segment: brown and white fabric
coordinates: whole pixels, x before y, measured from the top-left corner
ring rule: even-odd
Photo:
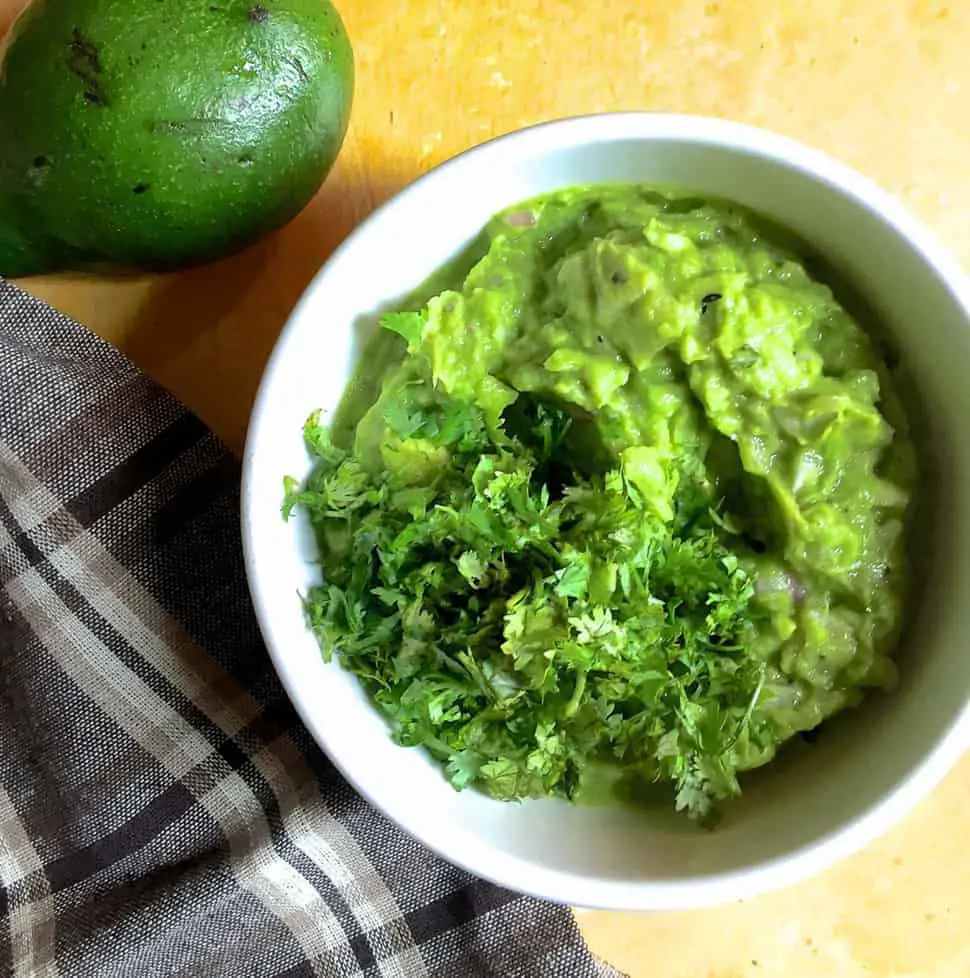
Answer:
[[[524,898],[471,877],[437,858],[374,811],[342,780],[301,727],[270,666],[249,604],[238,532],[238,462],[203,425],[120,354],[82,327],[0,280],[0,975],[18,978],[176,976],[287,978],[473,978],[499,976],[587,978],[615,973],[590,956],[567,909]]]

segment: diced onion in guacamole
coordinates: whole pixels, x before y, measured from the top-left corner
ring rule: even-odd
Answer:
[[[322,578],[304,599],[308,621],[325,651],[358,676],[401,744],[426,748],[458,789],[473,785],[502,800],[556,795],[579,801],[625,796],[640,785],[701,822],[715,820],[721,802],[739,794],[738,774],[771,761],[783,743],[860,701],[868,688],[890,689],[905,586],[905,529],[915,482],[914,454],[904,415],[876,341],[779,238],[738,207],[640,185],[574,188],[517,205],[490,221],[481,246],[399,312],[388,314],[331,431],[310,418],[305,435],[316,466],[304,485],[290,485],[285,508],[305,511],[319,543]]]

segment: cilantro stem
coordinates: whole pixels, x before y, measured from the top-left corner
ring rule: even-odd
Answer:
[[[569,701],[566,706],[564,711],[566,716],[572,717],[576,712],[579,706],[586,688],[587,676],[586,670],[582,670],[577,673],[575,688]]]
[[[753,713],[764,687],[766,679],[766,670],[764,664],[762,664],[758,683],[750,699],[743,717],[734,735],[721,753],[726,753],[734,747],[745,730],[748,726]]]

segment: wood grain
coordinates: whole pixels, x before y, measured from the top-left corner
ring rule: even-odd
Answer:
[[[404,184],[452,154],[502,132],[558,116],[610,109],[660,109],[712,114],[769,126],[831,152],[876,178],[930,222],[965,261],[970,259],[970,128],[966,108],[970,86],[970,3],[921,0],[564,0],[342,0],[341,6],[357,52],[358,88],[352,128],[338,165],[318,197],[290,227],[231,260],[176,276],[104,281],[71,276],[31,280],[23,285],[108,337],[177,394],[234,447],[242,445],[248,412],[264,361],[292,305],[316,269],[355,224]],[[866,852],[809,884],[749,903],[701,913],[672,915],[578,914],[592,948],[636,978],[962,978],[970,973],[970,948],[962,923],[970,917],[970,856],[958,844],[970,801],[970,766],[966,761],[913,817]],[[0,0],[0,25],[12,16],[22,0]]]

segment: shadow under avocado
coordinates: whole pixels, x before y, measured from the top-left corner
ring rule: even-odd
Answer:
[[[400,189],[400,180],[372,178],[362,185],[337,172],[333,173],[311,203],[290,224],[235,255],[215,263],[154,277],[148,297],[126,335],[125,352],[142,368],[184,400],[237,451],[242,447],[249,413],[265,364],[287,319],[315,274],[344,240],[378,206]]]

